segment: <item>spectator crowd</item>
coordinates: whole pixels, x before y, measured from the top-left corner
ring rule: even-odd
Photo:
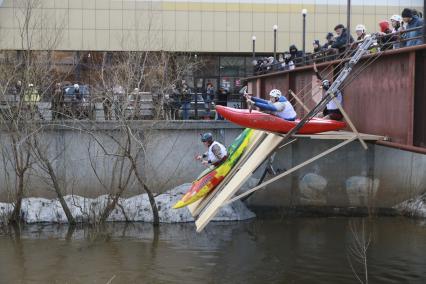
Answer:
[[[351,54],[366,37],[370,36],[367,32],[367,28],[362,23],[355,26],[355,39],[343,24],[339,24],[334,27],[334,32],[328,32],[325,37],[325,41],[322,45],[319,40],[314,40],[312,44],[313,49],[313,53],[305,53],[297,48],[294,44],[290,45],[289,50],[281,54],[278,54],[278,58],[270,57],[266,57],[255,59],[253,63],[255,74],[262,74],[274,71],[292,70],[297,66],[341,58],[345,57]],[[389,19],[383,20],[378,23],[379,30],[376,34],[377,40],[370,49],[371,53],[423,44],[423,29],[424,21],[422,13],[414,9],[404,8],[400,15],[392,15]]]

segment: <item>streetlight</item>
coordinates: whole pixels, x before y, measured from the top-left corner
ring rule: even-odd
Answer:
[[[303,23],[303,53],[305,53],[306,41],[306,16],[308,11],[306,10],[308,9],[302,9]]]
[[[274,60],[276,60],[276,41],[277,35],[276,37],[278,27],[275,23],[275,25],[273,25],[274,37]]]
[[[92,54],[88,53],[88,62],[89,68],[88,66],[89,72],[89,86],[91,86],[91,66],[92,68],[91,63],[91,55]]]
[[[252,57],[254,63],[255,57],[255,45],[256,37],[254,34],[252,37]]]
[[[347,0],[347,27],[346,27],[349,34],[350,34],[351,28],[350,30],[351,14],[351,0]],[[347,39],[347,45],[351,44],[350,43],[350,38],[352,37],[348,36]]]

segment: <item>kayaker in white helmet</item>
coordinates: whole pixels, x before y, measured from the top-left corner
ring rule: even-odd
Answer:
[[[294,121],[297,115],[291,103],[287,100],[285,96],[282,95],[281,91],[277,89],[274,89],[269,92],[270,101],[265,100],[245,94],[245,96],[248,102],[253,104],[261,110],[289,121]]]
[[[226,147],[222,144],[218,142],[213,140],[213,136],[212,133],[207,132],[209,133],[200,134],[201,136],[201,141],[208,149],[209,150],[202,155],[200,155],[196,156],[196,160],[201,161],[203,165],[209,166],[213,166],[209,168],[214,168],[216,167],[226,160],[227,156],[227,151]]]

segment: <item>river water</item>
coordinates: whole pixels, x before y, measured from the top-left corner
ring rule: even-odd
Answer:
[[[155,231],[150,224],[133,224],[119,223],[109,224],[104,229],[83,227],[72,230],[63,225],[28,225],[19,230],[10,229],[9,234],[1,233],[0,238],[0,283],[358,283],[355,273],[364,280],[365,268],[356,261],[366,258],[356,258],[355,254],[369,239],[369,245],[366,251],[367,274],[370,283],[426,283],[426,221],[401,218],[378,218],[368,219],[339,217],[335,218],[286,218],[274,220],[257,219],[236,223],[211,223],[202,234],[196,234],[194,224],[163,224]]]

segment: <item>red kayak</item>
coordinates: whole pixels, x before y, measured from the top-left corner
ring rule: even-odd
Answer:
[[[273,115],[253,110],[250,113],[248,109],[238,109],[217,105],[216,106],[216,111],[226,119],[245,128],[251,128],[280,133],[286,133],[296,126],[299,121],[298,119],[294,121],[288,121]],[[313,118],[304,125],[297,133],[300,134],[311,134],[329,131],[334,131],[342,129],[346,127],[346,123],[339,121],[322,119],[320,118]]]

